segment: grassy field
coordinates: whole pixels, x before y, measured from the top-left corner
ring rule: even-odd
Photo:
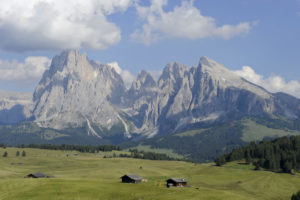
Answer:
[[[192,130],[181,132],[174,135],[181,137],[190,136],[194,136],[198,134],[200,134],[206,130],[208,129],[198,129],[196,130]]]
[[[0,149],[0,155],[7,151],[9,156],[6,158],[0,157],[0,200],[46,200],[50,199],[61,200],[161,200],[191,199],[198,200],[204,199],[210,200],[225,199],[232,200],[283,199],[288,200],[293,193],[300,189],[300,178],[296,175],[282,174],[263,171],[254,171],[252,166],[235,163],[228,164],[223,167],[217,167],[212,164],[203,164],[197,165],[192,163],[168,161],[158,161],[140,160],[125,158],[103,158],[105,153],[96,154],[82,153],[75,157],[74,152],[31,149],[25,149],[27,157],[15,157],[17,148],[8,148],[6,149]],[[171,188],[169,189],[165,187],[165,180],[171,177],[182,177],[188,179],[191,187],[183,188]],[[149,181],[141,184],[121,184],[120,177],[125,174],[133,174],[138,174]],[[57,178],[31,179],[25,179],[24,176],[33,172],[42,172],[48,175],[53,175]],[[65,154],[72,154],[69,158]],[[23,163],[23,165],[18,165],[14,163]]]

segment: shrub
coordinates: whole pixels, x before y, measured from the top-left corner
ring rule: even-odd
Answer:
[[[300,191],[296,192],[298,193],[292,195],[291,200],[300,200]]]

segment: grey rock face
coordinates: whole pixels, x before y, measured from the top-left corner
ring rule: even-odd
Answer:
[[[54,57],[50,69],[44,73],[43,77],[34,93],[34,97],[35,107],[33,111],[36,120],[41,126],[50,127],[58,129],[81,126],[86,123],[89,128],[91,123],[95,123],[99,128],[104,127],[109,129],[114,125],[120,122],[120,117],[112,104],[115,103],[120,103],[121,99],[125,90],[124,84],[121,78],[110,66],[104,65],[99,65],[87,59],[86,55],[82,55],[77,51],[64,52],[59,56]],[[91,129],[91,133],[95,134],[95,131]]]
[[[152,76],[147,71],[142,71],[138,76],[136,81],[132,82],[132,87],[128,90],[125,96],[126,102],[123,106],[125,108],[124,110],[128,115],[134,125],[133,131],[136,133],[143,133],[147,135],[152,135],[157,133],[157,122],[158,118],[157,103],[157,99],[159,91],[157,84]]]
[[[161,76],[156,82],[149,72],[143,71],[138,75],[137,80],[133,82],[131,88],[127,90],[120,75],[110,66],[96,63],[77,51],[65,51],[60,55],[53,58],[50,69],[45,72],[33,95],[34,106],[33,108],[29,96],[24,99],[17,98],[13,101],[4,98],[0,99],[0,120],[17,122],[29,118],[32,114],[39,126],[60,129],[86,126],[89,134],[100,138],[104,135],[109,133],[113,127],[119,127],[119,132],[123,133],[126,137],[130,137],[134,134],[151,137],[157,134],[171,133],[198,123],[212,123],[219,120],[228,120],[239,119],[245,116],[257,116],[270,115],[282,117],[289,119],[294,119],[300,117],[300,100],[282,93],[273,94],[258,86],[245,80],[218,63],[205,57],[201,58],[198,66],[188,67],[178,63],[170,63],[165,67]],[[22,105],[24,116],[16,119],[4,119],[7,114],[1,114],[5,110],[11,109],[16,105]]]
[[[243,79],[216,62],[205,57],[202,57],[198,66],[189,68],[179,63],[171,63],[167,65],[157,83],[150,87],[137,87],[137,85],[143,85],[143,81],[139,79],[135,82],[129,92],[133,102],[132,109],[138,114],[136,120],[140,126],[147,124],[147,127],[156,127],[159,133],[173,132],[179,129],[183,129],[192,124],[203,122],[212,122],[223,119],[238,119],[245,116],[262,116],[266,114],[281,116],[289,118],[297,118],[299,115],[299,101],[294,100],[294,105],[292,106],[283,101],[284,97],[272,94],[260,87]],[[139,94],[137,97],[131,94]]]

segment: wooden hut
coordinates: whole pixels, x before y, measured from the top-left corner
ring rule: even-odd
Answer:
[[[136,183],[134,184],[140,183],[142,182],[142,178],[140,176],[133,174],[129,175],[125,175],[121,177],[123,183]]]
[[[167,182],[166,186],[169,187],[186,187],[187,185],[187,183],[188,181],[182,178],[172,178],[165,181]]]
[[[36,173],[29,174],[26,176],[23,178],[45,178],[46,176],[46,175],[40,172]]]

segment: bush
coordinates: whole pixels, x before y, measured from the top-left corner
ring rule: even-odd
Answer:
[[[300,200],[300,191],[296,192],[298,193],[292,195],[291,200]]]
[[[221,166],[225,164],[226,162],[225,156],[220,156],[219,158],[215,159],[215,162],[217,166]]]

